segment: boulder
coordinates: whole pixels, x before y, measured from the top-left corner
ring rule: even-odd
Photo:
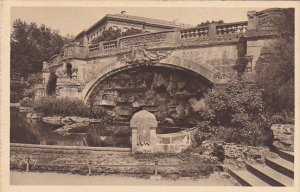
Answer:
[[[101,123],[103,121],[100,119],[89,119],[89,122],[92,123]]]
[[[210,141],[206,140],[204,141],[203,141],[201,145],[203,149],[203,154],[206,155],[212,155],[212,154],[214,150],[213,142],[212,144]]]
[[[54,125],[63,125],[63,123],[61,121],[62,117],[60,116],[53,116],[49,117],[43,117],[42,120],[43,122]]]
[[[63,124],[67,124],[80,123],[89,123],[89,118],[86,118],[74,116],[69,116],[62,118],[61,121]]]
[[[33,108],[27,107],[22,107],[22,105],[19,109],[20,113],[26,113],[33,112]]]
[[[224,162],[234,167],[238,167],[240,168],[245,166],[243,162],[248,162],[263,163],[262,159],[265,157],[269,157],[272,155],[268,148],[266,147],[257,147],[245,145],[236,144],[232,143],[227,143],[223,145],[224,149],[225,160]]]
[[[41,118],[41,115],[38,114],[33,112],[30,112],[26,114],[26,118],[31,119],[37,119]]]
[[[294,151],[294,125],[290,124],[275,124],[273,125],[272,125],[271,129],[273,132],[274,138],[273,145],[278,149],[288,151]]]

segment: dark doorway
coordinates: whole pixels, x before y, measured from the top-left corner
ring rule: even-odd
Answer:
[[[56,94],[57,78],[59,77],[55,74],[54,73],[50,74],[50,76],[47,87],[47,95],[51,96]]]

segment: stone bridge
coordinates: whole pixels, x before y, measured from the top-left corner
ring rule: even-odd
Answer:
[[[37,87],[36,97],[54,94],[61,97],[77,97],[92,105],[96,105],[116,108],[120,115],[130,115],[135,111],[122,110],[122,105],[126,103],[138,107],[144,106],[144,110],[148,106],[158,106],[162,104],[156,99],[167,92],[167,96],[161,96],[164,101],[177,97],[176,102],[163,107],[179,109],[185,107],[183,103],[190,102],[191,98],[196,100],[208,89],[222,87],[229,79],[239,75],[248,81],[253,81],[254,67],[261,53],[262,47],[274,41],[277,29],[284,23],[286,18],[285,13],[286,9],[268,9],[260,12],[252,11],[247,12],[248,21],[220,24],[215,23],[204,26],[185,29],[168,30],[152,33],[145,33],[136,35],[121,37],[113,41],[107,41],[92,45],[84,46],[77,42],[65,45],[61,54],[53,57],[50,61],[44,62],[43,73],[44,82]],[[138,98],[145,98],[141,102]],[[68,67],[71,72],[67,72]],[[169,114],[173,112],[165,112]]]

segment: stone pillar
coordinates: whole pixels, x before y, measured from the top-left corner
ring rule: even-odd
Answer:
[[[208,24],[208,36],[211,37],[215,37],[217,34],[217,28],[216,30],[217,23],[210,23],[212,24]]]
[[[50,71],[48,63],[44,61],[43,63],[42,76],[42,82],[35,86],[36,91],[35,93],[35,97],[33,98],[38,99],[42,97],[46,96],[47,86],[50,76]]]
[[[83,45],[86,47],[88,47],[88,43],[89,45],[87,34],[84,34],[83,39]]]
[[[47,85],[50,75],[50,71],[48,63],[44,61],[43,63],[42,76],[42,80],[43,80],[42,84]]]
[[[131,127],[132,131],[131,141],[132,145],[132,153],[134,153],[137,149],[137,143],[138,145],[137,136],[137,127]]]
[[[150,146],[153,146],[153,148],[156,144],[156,128],[158,127],[151,127],[150,130]],[[153,149],[152,152],[154,152]]]
[[[249,11],[247,12],[248,22],[248,26],[247,30],[252,31],[257,31],[257,26],[258,22],[256,14],[256,11]]]
[[[37,100],[41,98],[41,97],[45,97],[46,95],[46,86],[41,84],[39,84],[35,86],[36,91],[35,92],[34,100]]]

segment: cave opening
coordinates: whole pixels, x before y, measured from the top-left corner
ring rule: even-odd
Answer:
[[[47,87],[46,92],[48,96],[52,96],[56,94],[57,79],[58,77],[55,73],[51,73],[49,79]]]
[[[193,112],[193,101],[201,99],[207,91],[211,89],[213,85],[203,77],[193,72],[176,68],[152,66],[139,66],[139,67],[127,69],[115,73],[102,80],[93,91],[88,101],[92,107],[102,107],[115,119],[114,123],[124,125],[128,124],[133,114],[141,110],[146,110],[154,114],[158,121],[157,133],[161,133],[176,132],[183,129],[194,127]]]

